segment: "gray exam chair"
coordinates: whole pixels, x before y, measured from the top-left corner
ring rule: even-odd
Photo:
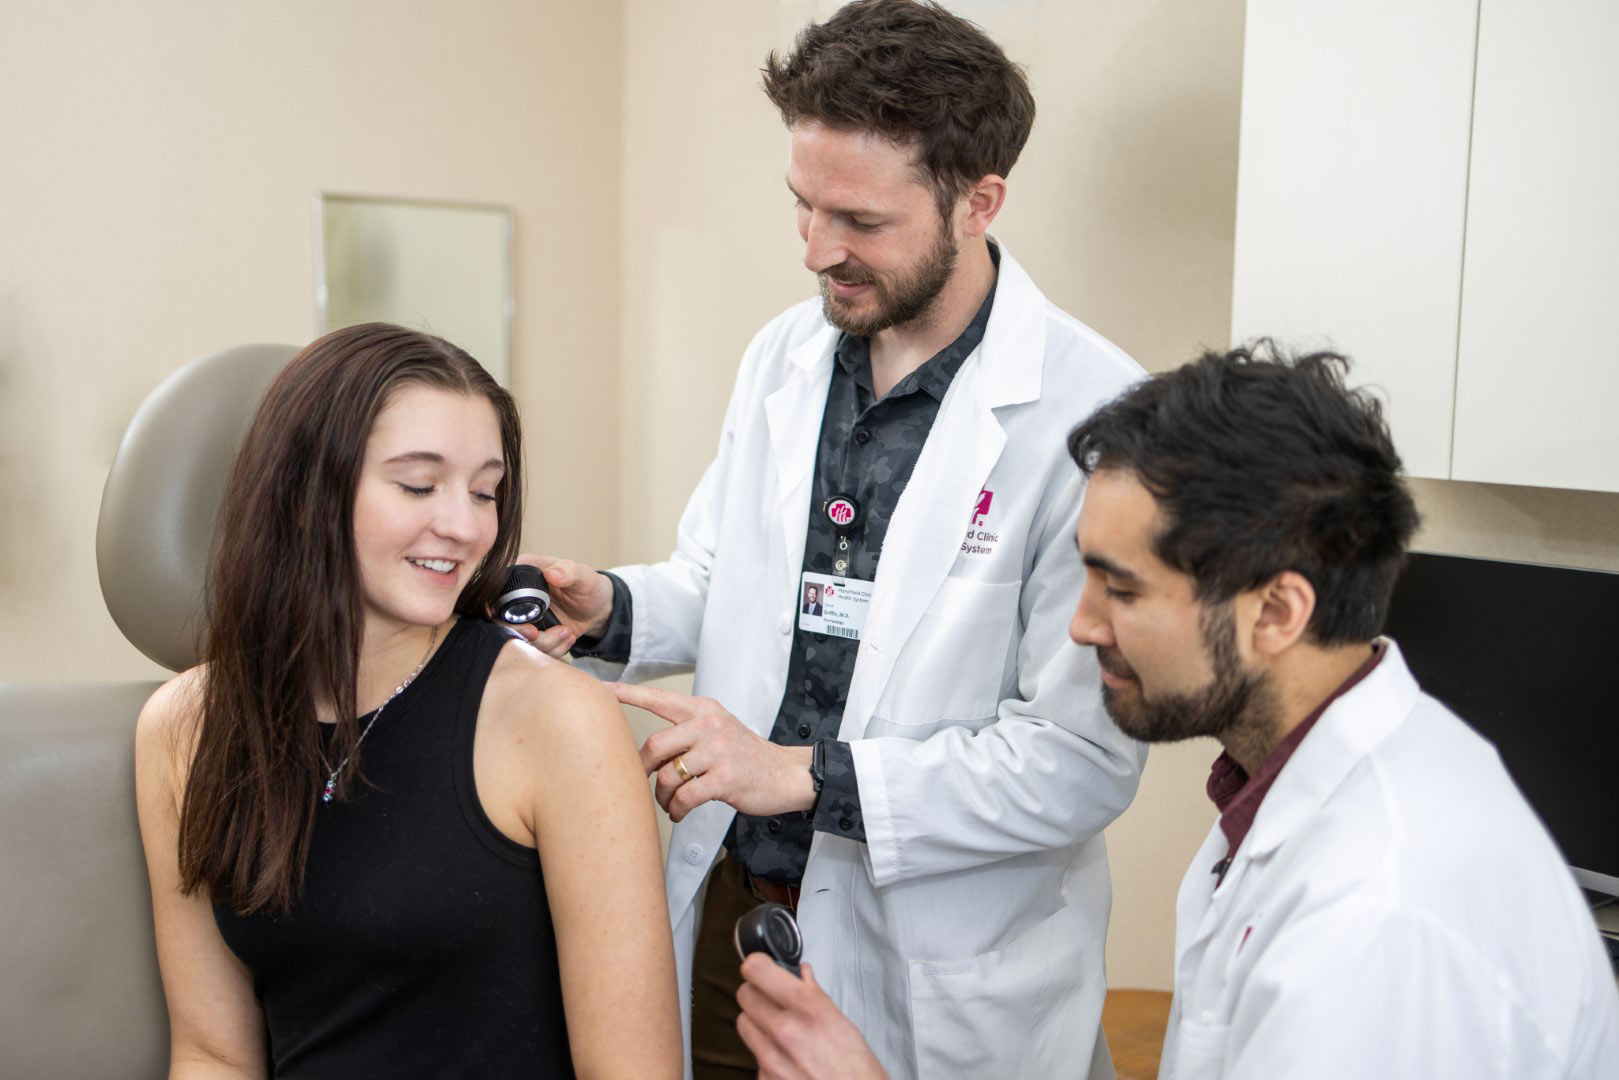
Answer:
[[[135,719],[158,682],[87,683],[0,683],[0,1077],[34,1080],[122,1080],[165,1077],[168,1065],[167,1020],[154,952],[149,890],[137,827],[132,776]],[[203,580],[214,520],[237,447],[264,389],[297,350],[284,345],[247,345],[195,360],[162,383],[143,403],[126,431],[105,486],[97,535],[97,560],[103,593],[115,623],[142,653],[175,672],[195,664]]]

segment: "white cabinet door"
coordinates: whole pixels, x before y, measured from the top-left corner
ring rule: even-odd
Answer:
[[[1619,492],[1619,233],[1619,4],[1611,0],[1483,0],[1479,26],[1478,61],[1462,302],[1453,474],[1454,479]]]
[[[1237,205],[1232,340],[1268,334],[1296,346],[1330,344],[1356,361],[1350,381],[1382,388],[1397,446],[1412,475],[1448,477],[1465,207],[1477,0],[1357,0],[1353,3],[1248,0]]]

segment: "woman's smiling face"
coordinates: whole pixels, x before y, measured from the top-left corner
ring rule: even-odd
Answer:
[[[393,393],[380,411],[369,435],[355,497],[353,523],[356,555],[361,576],[367,635],[413,625],[438,625],[450,617],[461,592],[496,539],[498,523],[496,496],[504,472],[500,426],[495,409],[484,396],[462,394],[420,384],[407,384]]]

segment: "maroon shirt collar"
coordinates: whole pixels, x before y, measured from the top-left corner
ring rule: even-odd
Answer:
[[[1363,665],[1325,699],[1271,751],[1252,778],[1229,753],[1223,752],[1213,764],[1207,786],[1207,793],[1220,812],[1219,826],[1228,840],[1228,853],[1212,870],[1222,879],[1232,857],[1249,831],[1265,796],[1290,758],[1320,717],[1333,702],[1357,685],[1373,671],[1388,650],[1384,641],[1373,643],[1373,654]]]

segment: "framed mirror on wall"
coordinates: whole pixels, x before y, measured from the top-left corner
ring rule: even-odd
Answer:
[[[317,334],[362,322],[383,321],[421,329],[451,341],[471,354],[504,386],[510,387],[513,298],[512,217],[509,208],[492,205],[321,193],[316,200],[316,306]]]

